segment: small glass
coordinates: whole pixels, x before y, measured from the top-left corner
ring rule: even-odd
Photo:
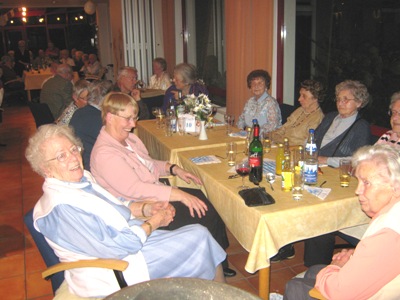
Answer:
[[[232,133],[232,127],[234,123],[235,117],[233,115],[229,115],[228,114],[224,115],[224,116],[226,128],[226,134],[229,135]]]
[[[293,200],[298,201],[303,199],[303,195],[304,183],[303,176],[301,170],[302,169],[298,166],[295,166],[295,168],[293,174],[293,183],[292,192]]]
[[[168,137],[172,136],[173,131],[171,125],[171,119],[167,117],[168,118],[164,118],[164,124],[165,136],[169,136]]]
[[[226,156],[228,161],[228,165],[230,166],[234,166],[235,164],[237,149],[237,144],[234,142],[230,142],[226,144]]]
[[[271,133],[269,132],[264,132],[263,135],[263,145],[264,153],[268,154],[271,150]]]
[[[178,120],[178,134],[180,135],[184,135],[185,131],[185,118],[183,117],[179,117]]]
[[[349,159],[340,159],[339,164],[339,175],[340,183],[341,187],[348,187],[350,182],[352,166],[351,165],[351,160]]]

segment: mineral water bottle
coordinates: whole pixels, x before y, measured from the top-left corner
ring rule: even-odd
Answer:
[[[257,185],[262,181],[263,165],[263,146],[259,138],[259,132],[260,130],[258,122],[255,118],[253,121],[253,139],[249,147],[249,165],[250,169],[249,180]]]
[[[314,133],[314,129],[309,129],[309,135],[306,144],[305,149],[304,160],[305,158],[303,169],[304,183],[308,185],[313,185],[317,184],[318,168],[318,154],[317,147],[315,142]]]
[[[171,131],[172,133],[176,132],[177,124],[177,120],[175,112],[175,108],[174,103],[172,97],[169,102],[169,106],[166,111],[166,116],[170,121]]]

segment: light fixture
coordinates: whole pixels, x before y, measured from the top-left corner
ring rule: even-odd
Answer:
[[[24,17],[23,16],[22,21],[26,23],[27,21],[26,17]]]
[[[84,9],[85,13],[89,15],[93,15],[96,11],[96,5],[92,0],[88,0],[84,5]]]

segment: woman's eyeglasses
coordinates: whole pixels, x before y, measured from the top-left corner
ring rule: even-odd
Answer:
[[[71,154],[75,156],[79,155],[82,149],[80,146],[78,146],[74,145],[69,151],[70,152],[62,152],[60,153],[54,158],[47,160],[47,162],[51,161],[56,160],[60,162],[64,162],[69,158],[70,154]]]
[[[132,116],[128,117],[123,116],[116,114],[114,114],[114,115],[122,118],[128,121],[128,122],[130,121],[135,122],[139,120],[139,116],[133,117]]]
[[[388,113],[389,116],[392,117],[396,116],[400,116],[400,111],[393,110],[389,110]]]
[[[335,97],[335,102],[339,103],[341,102],[345,104],[349,103],[351,100],[357,100],[354,98],[349,98],[351,99],[344,97],[345,98],[341,98],[337,97],[336,99]]]

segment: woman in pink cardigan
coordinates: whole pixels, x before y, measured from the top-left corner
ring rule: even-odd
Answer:
[[[212,205],[200,190],[194,189],[172,187],[159,182],[159,176],[171,175],[178,176],[188,183],[192,181],[197,184],[202,184],[199,178],[176,165],[168,162],[155,160],[150,157],[146,148],[140,139],[135,135],[131,133],[138,119],[137,115],[139,110],[136,101],[128,94],[113,92],[106,96],[102,105],[102,117],[104,125],[100,132],[91,154],[91,171],[97,182],[112,194],[127,202],[136,202],[152,200],[157,201],[169,201],[175,208],[176,212],[174,220],[166,229],[171,230],[190,224],[198,223],[206,227],[224,250],[229,244],[224,223]],[[227,259],[223,264],[225,276],[232,276],[236,274],[234,270],[228,269]],[[150,214],[148,205],[144,204],[142,209],[145,215]]]
[[[308,270],[303,278],[297,278],[290,280],[286,286],[284,299],[291,300],[312,299],[308,296],[308,292],[314,285],[326,299],[400,299],[400,256],[400,154],[396,149],[387,145],[363,146],[353,155],[352,162],[358,184],[355,192],[358,197],[361,208],[365,214],[371,218],[369,226],[355,249],[345,249],[333,256],[332,261],[329,266],[321,265],[314,265]]]

